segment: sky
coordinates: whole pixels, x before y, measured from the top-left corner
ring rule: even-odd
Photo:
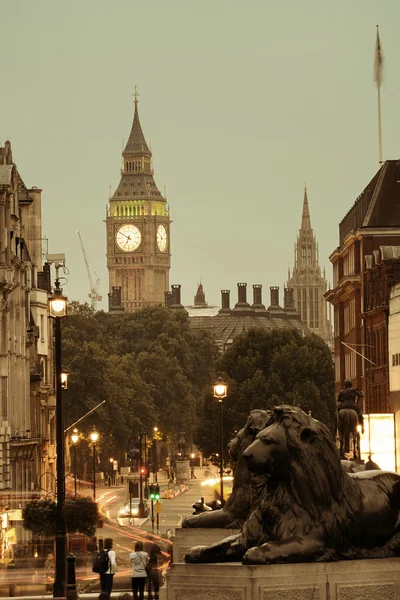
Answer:
[[[77,234],[80,230],[92,272],[100,277],[101,308],[107,309],[108,279],[106,260],[105,216],[109,193],[119,184],[122,142],[128,138],[133,118],[133,90],[138,85],[140,122],[153,151],[154,177],[161,192],[166,187],[171,214],[171,284],[182,284],[182,303],[191,305],[199,280],[203,283],[208,303],[220,305],[220,289],[231,289],[231,303],[237,302],[236,284],[246,281],[250,301],[252,284],[262,284],[264,304],[269,305],[269,286],[284,286],[288,268],[294,264],[293,248],[300,225],[304,185],[307,181],[311,221],[319,246],[321,266],[327,268],[327,278],[332,280],[329,256],[338,245],[338,224],[378,169],[377,96],[372,74],[377,23],[379,27],[385,64],[382,98],[383,159],[400,158],[400,38],[398,34],[400,7],[398,0],[285,0],[196,0],[69,0],[0,0],[2,50],[0,54],[0,145],[10,139],[14,158],[25,184],[42,188],[43,229],[50,253],[65,252],[69,274],[64,291],[71,300],[88,301],[89,285]]]

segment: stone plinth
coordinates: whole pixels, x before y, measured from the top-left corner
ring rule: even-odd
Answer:
[[[334,563],[301,563],[286,565],[244,566],[238,563],[214,564],[172,564],[167,575],[166,600],[400,600],[400,558],[354,561],[345,561]]]
[[[190,478],[190,461],[188,460],[177,460],[175,466],[176,482],[179,484],[187,482]]]
[[[191,547],[199,545],[210,545],[221,540],[226,537],[238,534],[240,530],[201,528],[177,528],[175,531],[175,537],[173,543],[173,563],[183,563],[185,555]]]

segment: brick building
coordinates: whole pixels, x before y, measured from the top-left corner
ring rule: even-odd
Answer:
[[[339,226],[339,245],[330,257],[333,267],[333,288],[324,295],[334,308],[334,344],[336,391],[340,390],[345,379],[351,379],[354,385],[365,391],[364,412],[388,412],[390,408],[388,385],[388,318],[390,289],[394,282],[395,265],[389,266],[387,260],[389,251],[381,248],[400,245],[400,160],[390,160],[385,162],[357,199]]]

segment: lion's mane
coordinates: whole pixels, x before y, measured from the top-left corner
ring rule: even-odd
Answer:
[[[312,418],[299,408],[285,405],[275,408],[268,425],[277,422],[283,427],[286,437],[288,452],[291,458],[289,464],[291,471],[291,490],[294,500],[302,506],[311,517],[317,518],[335,503],[343,505],[345,513],[357,511],[359,507],[359,498],[357,494],[351,492],[348,478],[344,472],[340,459],[339,451],[329,429],[321,422]]]

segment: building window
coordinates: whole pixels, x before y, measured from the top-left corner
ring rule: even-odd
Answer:
[[[335,358],[335,382],[338,383],[339,383],[341,379],[340,374],[340,355],[337,355]]]
[[[319,299],[318,288],[315,288],[314,291],[314,312],[315,328],[318,328],[319,326]]]
[[[354,274],[354,269],[355,265],[354,258],[354,246],[351,246],[348,252],[344,258],[343,265],[343,269],[344,275],[350,275]]]
[[[302,316],[302,321],[306,324],[308,324],[307,313],[307,290],[305,289],[303,289],[303,297]]]
[[[392,355],[392,366],[399,366],[400,364],[400,353],[397,353]]]
[[[45,320],[44,315],[40,315],[40,338],[41,342],[44,342],[45,340]]]
[[[338,284],[339,278],[339,263],[337,260],[333,265],[333,287],[336,288]]]
[[[311,265],[312,263],[312,247],[310,246],[308,246],[308,264]]]
[[[306,264],[306,247],[304,246],[302,246],[301,251],[301,259],[302,264]]]
[[[309,324],[310,328],[314,328],[314,304],[313,293],[313,289],[311,288],[309,292],[309,306],[310,320]]]
[[[4,419],[8,416],[7,405],[7,390],[8,378],[4,376],[3,376],[1,377],[0,378],[0,403],[1,413]]]
[[[339,337],[339,314],[339,309],[335,307],[334,310],[334,335],[336,337],[334,338]]]

